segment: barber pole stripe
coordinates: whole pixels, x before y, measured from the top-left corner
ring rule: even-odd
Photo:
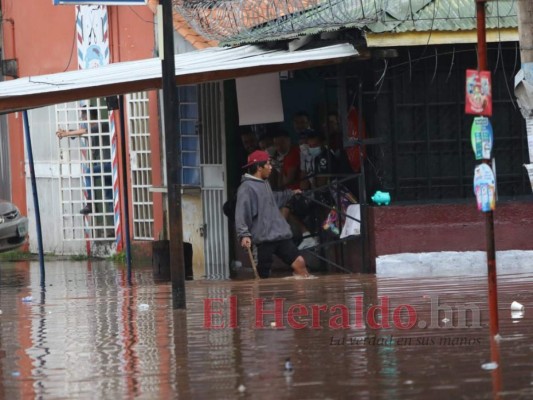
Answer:
[[[112,138],[111,142],[112,172],[113,197],[114,201],[114,219],[115,235],[116,251],[119,252],[122,250],[122,235],[121,216],[120,201],[119,178],[118,168],[117,139],[117,135],[115,127],[115,115],[114,110],[109,110],[110,133]]]
[[[80,5],[76,5],[76,29],[78,61],[78,69],[84,69],[84,58],[85,60],[82,29],[83,31],[83,23],[80,12]],[[87,156],[88,156],[87,149],[89,145],[88,139],[80,138],[80,143],[82,158],[82,168],[83,174],[90,174],[90,161]],[[83,215],[84,233],[86,244],[86,250],[87,256],[91,256],[91,232],[90,215]],[[90,200],[86,184],[86,180],[83,176],[81,177],[83,189],[83,197],[85,201],[82,207],[84,207],[89,204]],[[90,177],[91,181],[92,177]]]

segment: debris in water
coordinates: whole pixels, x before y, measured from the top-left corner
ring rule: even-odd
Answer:
[[[238,390],[241,394],[242,393],[246,391],[246,387],[242,384],[240,384],[238,388]]]
[[[514,311],[522,311],[524,310],[524,306],[520,303],[516,301],[513,301],[511,304],[511,310]]]
[[[32,296],[27,296],[23,298],[22,297],[22,302],[30,302],[34,299],[33,298]]]
[[[484,370],[491,371],[499,367],[497,362],[489,362],[481,365],[481,368]]]
[[[149,309],[149,306],[150,305],[142,303],[144,304],[139,304],[138,308],[140,312],[141,311],[145,311]]]
[[[285,371],[290,372],[294,371],[293,370],[293,366],[291,361],[290,358],[287,358],[285,361]]]

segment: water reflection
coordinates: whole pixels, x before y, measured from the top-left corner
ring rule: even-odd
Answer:
[[[46,287],[41,289],[37,263],[2,264],[0,282],[0,399],[46,398],[93,399],[118,398],[216,398],[315,399],[358,398],[363,399],[460,398],[471,393],[476,398],[499,399],[531,396],[531,342],[533,331],[527,310],[533,299],[529,288],[533,280],[533,274],[505,275],[499,281],[500,309],[516,300],[526,306],[522,318],[513,320],[508,313],[500,313],[501,343],[489,339],[485,277],[397,279],[360,275],[332,275],[309,281],[283,279],[225,282],[201,281],[187,282],[187,311],[172,309],[170,283],[154,283],[150,268],[136,268],[129,286],[125,270],[107,262],[48,262]],[[214,299],[211,323],[218,324],[236,321],[236,328],[206,329],[205,299]],[[416,310],[417,323],[404,330],[409,317],[405,304]],[[471,304],[463,326],[457,310],[464,304]],[[280,301],[284,304],[281,323],[275,323],[275,310]],[[498,362],[498,369],[486,372],[481,366],[488,361]],[[287,312],[292,306],[294,321],[302,325],[302,329],[293,329]],[[331,329],[332,323],[342,326],[346,314],[350,323],[342,329]],[[365,317],[372,310],[374,329]],[[442,310],[433,311],[436,295]],[[288,358],[294,369],[288,372],[285,367]],[[472,312],[480,312],[478,325]],[[21,300],[32,295],[31,303]],[[262,307],[264,315],[258,314],[257,307]]]

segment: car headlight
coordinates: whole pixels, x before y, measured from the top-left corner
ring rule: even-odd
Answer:
[[[4,223],[5,222],[5,218],[2,216],[0,216],[0,224]]]

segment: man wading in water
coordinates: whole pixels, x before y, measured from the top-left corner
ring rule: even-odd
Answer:
[[[268,181],[272,168],[269,153],[258,150],[251,153],[248,157],[248,163],[242,168],[248,168],[248,172],[242,178],[237,194],[237,202],[235,214],[236,233],[242,247],[250,248],[253,240],[258,249],[258,273],[261,278],[269,278],[274,254],[293,268],[295,277],[302,278],[312,277],[307,270],[305,261],[292,240],[292,233],[289,225],[280,212],[280,208],[295,194],[300,194],[302,190],[292,190],[288,189],[280,192],[273,192]]]

